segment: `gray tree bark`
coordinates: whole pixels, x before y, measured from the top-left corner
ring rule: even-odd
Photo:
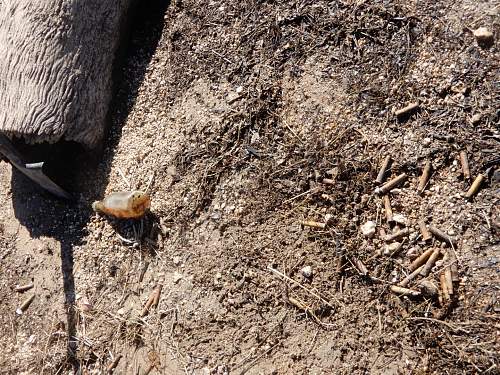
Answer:
[[[113,63],[130,5],[132,0],[0,0],[0,122],[0,131],[10,136],[23,137],[28,143],[55,142],[62,139],[78,142],[92,149],[101,143],[105,130],[105,121],[112,93],[112,81]]]

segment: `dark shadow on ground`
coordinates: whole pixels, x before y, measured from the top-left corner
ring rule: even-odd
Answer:
[[[86,226],[93,214],[91,205],[94,200],[101,198],[108,182],[114,151],[121,138],[121,129],[134,104],[148,65],[158,45],[163,29],[164,15],[170,1],[156,0],[138,6],[132,17],[130,29],[117,60],[115,76],[115,93],[109,111],[109,130],[102,152],[98,154],[85,152],[81,147],[73,143],[65,142],[55,145],[45,145],[29,146],[16,141],[16,145],[23,153],[27,162],[45,161],[44,170],[48,176],[74,196],[74,202],[58,200],[36,186],[17,170],[13,170],[11,183],[14,212],[21,225],[25,226],[33,238],[45,236],[55,238],[61,245],[61,264],[67,317],[68,349],[67,362],[60,367],[62,372],[64,368],[72,367],[75,373],[80,373],[80,366],[76,351],[77,347],[75,338],[76,330],[74,264],[74,247],[81,245],[86,235]]]

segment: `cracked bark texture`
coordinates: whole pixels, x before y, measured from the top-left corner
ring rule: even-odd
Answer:
[[[28,143],[55,142],[61,139],[78,142],[89,148],[97,147],[103,138],[108,107],[111,99],[113,63],[131,0],[115,0],[111,1],[91,0],[5,0],[0,2],[0,50],[2,54],[0,61],[0,132],[25,139]]]

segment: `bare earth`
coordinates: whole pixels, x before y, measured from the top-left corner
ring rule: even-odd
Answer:
[[[112,124],[104,155],[94,162],[85,156],[50,156],[66,173],[54,177],[77,196],[75,204],[58,201],[38,190],[5,163],[0,164],[0,374],[87,374],[101,374],[120,355],[115,374],[237,374],[428,374],[500,373],[500,164],[499,7],[497,1],[396,1],[380,2],[177,0],[166,6],[140,9],[110,117]],[[427,249],[441,249],[441,253],[456,257],[457,278],[449,298],[420,289],[424,279],[441,289],[440,275],[451,263],[440,255],[428,277],[418,276],[406,286],[421,294],[402,297],[390,289],[408,275],[410,262]],[[120,221],[93,214],[90,204],[113,191],[146,189],[152,197],[151,213],[139,221]],[[405,173],[409,179],[388,194],[394,215],[399,215],[400,227],[387,223],[382,197],[374,194],[377,172],[387,154],[395,160],[386,179]],[[453,248],[435,238],[426,243],[421,237],[417,222],[422,219],[458,240]],[[398,249],[386,251],[385,236],[405,227],[410,230]],[[479,45],[472,32],[483,25],[494,33],[493,46]],[[432,162],[432,175],[423,195],[417,193],[418,179],[427,160]],[[421,110],[398,122],[393,111],[418,100]],[[479,174],[487,175],[477,195],[468,201],[462,196]],[[158,305],[140,315],[156,285],[163,285]],[[467,151],[472,180],[463,179],[459,151]],[[359,228],[369,220],[377,223],[374,238],[365,238]],[[36,298],[21,316],[14,312],[32,294]],[[14,287],[34,281],[34,288],[24,293],[14,292]],[[323,229],[300,225],[303,219],[327,224]]]

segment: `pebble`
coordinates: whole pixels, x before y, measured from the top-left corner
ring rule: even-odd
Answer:
[[[301,271],[302,275],[306,278],[308,278],[308,279],[312,277],[313,273],[312,267],[308,265],[308,266],[303,267]]]
[[[178,283],[183,277],[183,275],[177,272],[174,272],[173,276],[172,277],[174,284]]]
[[[175,265],[177,266],[180,265],[182,261],[180,256],[174,256],[173,259],[174,266]]]
[[[407,218],[404,215],[400,214],[396,214],[392,216],[394,221],[395,222],[399,224],[406,226],[408,222]]]
[[[376,224],[372,221],[367,221],[366,223],[361,226],[361,231],[364,236],[368,238],[370,238],[374,236],[376,231]]]
[[[492,32],[488,29],[485,27],[480,27],[474,31],[474,35],[478,43],[481,47],[488,47],[492,45],[494,41],[494,37]]]
[[[395,242],[385,246],[384,253],[384,255],[389,255],[398,250],[402,245],[400,242]]]
[[[480,123],[481,119],[481,114],[478,113],[478,114],[473,115],[471,119],[471,124],[474,125],[478,125]]]

